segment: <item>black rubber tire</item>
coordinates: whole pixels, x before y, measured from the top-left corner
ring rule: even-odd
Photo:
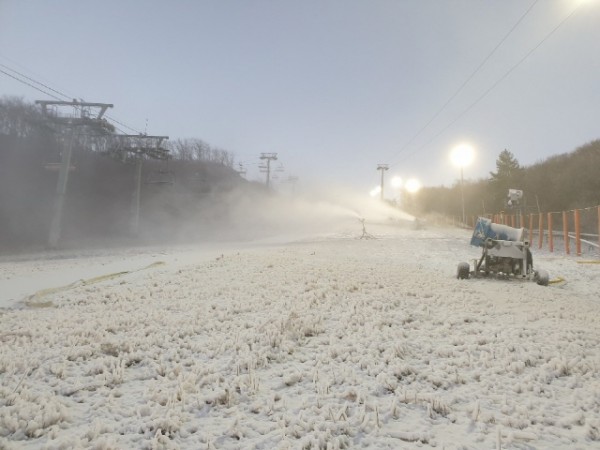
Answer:
[[[470,274],[470,267],[469,263],[463,262],[462,262],[458,264],[457,271],[457,278],[460,279],[468,279]]]
[[[549,275],[547,271],[543,270],[538,270],[536,273],[536,283],[539,285],[544,286],[548,286],[549,282]]]

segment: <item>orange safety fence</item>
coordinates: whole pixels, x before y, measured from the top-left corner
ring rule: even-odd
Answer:
[[[464,223],[460,218],[452,217],[452,223],[467,228],[474,228],[478,217],[486,217],[497,223],[519,228],[525,228],[530,245],[534,245],[539,249],[546,249],[550,252],[562,252],[568,255],[573,251],[575,255],[580,256],[584,253],[588,254],[593,253],[600,256],[600,206],[553,212],[540,212],[521,215],[513,212],[508,213],[486,214],[466,216]],[[534,243],[534,237],[538,240]]]
[[[529,242],[533,244],[534,235],[537,235],[537,245],[539,249],[547,248],[549,252],[560,251],[571,255],[572,247],[577,257],[589,252],[600,253],[600,206],[590,207],[558,212],[536,213],[527,214],[521,221],[520,215],[500,213],[491,216],[492,222],[526,228]]]

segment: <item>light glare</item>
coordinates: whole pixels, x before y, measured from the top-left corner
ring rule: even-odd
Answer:
[[[370,196],[373,197],[374,197],[380,194],[381,190],[381,186],[377,185],[379,186],[374,187],[370,192]]]
[[[473,161],[475,152],[472,146],[468,144],[460,144],[453,149],[450,156],[453,164],[459,167],[464,167],[468,165]]]
[[[418,192],[421,188],[421,184],[419,180],[413,178],[406,181],[405,188],[409,193],[414,193]]]
[[[402,186],[402,181],[401,177],[397,176],[396,176],[391,179],[391,186],[396,189],[400,189]]]

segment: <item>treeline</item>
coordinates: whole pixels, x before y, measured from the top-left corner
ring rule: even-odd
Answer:
[[[61,154],[71,138],[70,133],[49,125],[37,106],[17,98],[1,98],[0,103],[0,252],[43,247],[47,241],[53,210]],[[200,139],[176,139],[165,144],[171,155],[167,160],[144,159],[142,169],[140,222],[138,239],[157,240],[206,236],[218,220],[226,220],[227,212],[222,200],[237,187],[262,189],[243,179],[232,168],[235,159],[230,152],[210,145]],[[136,161],[134,157],[103,151],[111,141],[110,130],[101,136],[103,146],[96,138],[98,130],[78,128],[73,142],[73,153],[61,233],[63,245],[80,245],[96,241],[130,239]]]
[[[27,138],[43,136],[48,140],[53,140],[56,136],[55,132],[44,125],[44,117],[36,105],[15,97],[2,97],[0,101],[0,135],[22,138]],[[164,145],[169,152],[172,159],[184,161],[201,161],[212,162],[233,168],[234,160],[234,155],[223,148],[212,146],[204,140],[197,138],[191,138],[183,139],[179,138],[174,140],[167,141]],[[88,138],[81,141],[90,143]],[[89,144],[88,150],[92,148]]]
[[[600,205],[600,140],[595,140],[582,146],[571,152],[551,157],[530,166],[521,166],[513,153],[506,149],[501,152],[496,161],[496,171],[490,173],[488,177],[474,181],[465,181],[464,186],[465,212],[467,216],[498,213],[502,211],[509,212],[517,207],[508,204],[508,189],[523,190],[523,198],[517,206],[523,213],[564,211]],[[414,209],[421,213],[436,213],[460,217],[462,213],[461,186],[459,181],[451,187],[435,187],[422,189],[415,199]]]
[[[186,139],[177,139],[173,141],[168,141],[166,146],[173,158],[182,161],[209,161],[229,167],[233,167],[234,162],[234,158],[233,154],[222,148],[210,146],[207,142],[197,138],[188,138]]]

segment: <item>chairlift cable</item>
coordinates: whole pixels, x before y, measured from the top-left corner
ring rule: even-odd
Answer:
[[[27,80],[37,84],[48,90],[53,92],[67,99],[73,98],[55,89],[24,74],[1,63],[0,62],[0,67],[2,67],[13,72],[19,76]],[[57,98],[53,96],[56,100],[61,100]],[[26,83],[25,83],[32,87],[36,88]],[[48,93],[45,94],[49,95]],[[7,72],[2,72],[5,73]]]
[[[54,95],[49,93],[34,85],[11,74],[1,69],[0,68],[0,73],[2,73],[12,78],[21,83],[33,88],[34,89],[59,101],[62,101],[62,99]]]
[[[55,89],[20,72],[4,64],[0,63],[0,67],[1,67],[10,71],[17,75],[17,76],[5,71],[0,68],[0,72],[14,79],[19,82],[28,86],[56,100],[61,101],[65,99],[71,100],[73,97]],[[140,135],[143,133],[127,125],[113,116],[106,114],[103,116],[121,126]],[[64,98],[60,98],[30,83],[30,82],[34,83],[54,93],[59,95]],[[117,130],[124,134],[126,134],[123,130],[115,126]],[[81,107],[75,106],[77,108]]]

